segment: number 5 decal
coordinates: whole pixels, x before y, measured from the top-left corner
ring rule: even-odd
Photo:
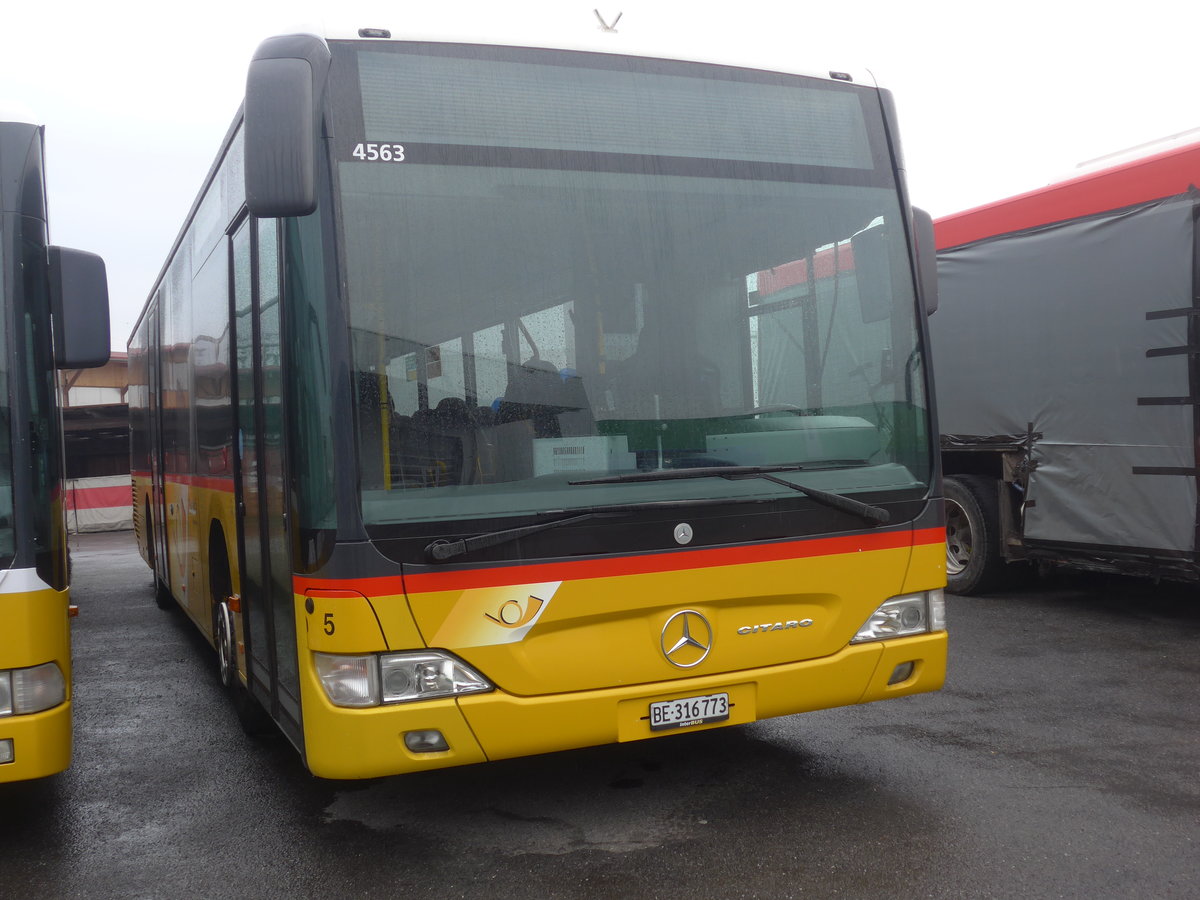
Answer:
[[[332,612],[326,612],[324,615],[324,631],[326,635],[333,635],[335,631],[335,626]]]

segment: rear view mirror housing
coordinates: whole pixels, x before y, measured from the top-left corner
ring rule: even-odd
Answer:
[[[931,315],[936,311],[938,304],[936,248],[934,227],[932,217],[927,211],[914,207],[913,216],[916,251],[916,258],[919,287],[927,315]]]
[[[110,354],[109,303],[105,265],[101,257],[88,252],[52,246],[48,250],[50,303],[53,326],[55,364],[58,369],[92,368],[107,364]]]
[[[330,61],[330,53],[324,41],[314,35],[289,35],[267,39],[259,46],[250,64],[247,78],[244,108],[245,184],[247,206],[252,215],[262,218],[273,218],[309,215],[316,209],[317,145],[320,120],[319,103]]]

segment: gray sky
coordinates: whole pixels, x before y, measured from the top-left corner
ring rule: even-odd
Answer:
[[[1076,164],[1200,126],[1192,98],[1200,7],[1175,0],[1145,0],[1132,4],[1012,0],[1004,5],[932,0],[837,2],[833,0],[738,0],[728,3],[672,0],[444,0],[439,3],[216,0],[187,4],[45,0],[6,7],[0,63],[0,112],[23,108],[46,126],[52,241],[102,254],[108,266],[113,316],[113,348],[124,349],[124,343],[240,101],[246,67],[255,46],[265,36],[323,24],[387,27],[399,38],[408,28],[469,27],[471,34],[530,34],[562,27],[595,33],[594,7],[611,20],[621,11],[620,39],[665,37],[696,56],[783,59],[799,70],[869,70],[896,95],[913,199],[937,216],[998,199],[1071,175]]]

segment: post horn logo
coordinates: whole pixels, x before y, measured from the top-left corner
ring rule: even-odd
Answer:
[[[660,641],[662,652],[669,663],[680,668],[691,668],[700,664],[710,652],[713,642],[713,631],[706,617],[697,611],[688,609],[675,613],[667,621],[662,630]]]
[[[539,615],[546,601],[529,594],[525,605],[517,600],[510,599],[501,604],[495,613],[484,613],[486,617],[496,624],[508,628],[516,629],[532,623]]]

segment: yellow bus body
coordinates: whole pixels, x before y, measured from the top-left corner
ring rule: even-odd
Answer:
[[[850,645],[847,624],[860,625],[888,597],[935,589],[944,584],[944,530],[893,531],[892,547],[871,534],[811,539],[757,548],[763,559],[745,559],[755,548],[639,556],[601,562],[517,566],[403,578],[399,576],[331,581],[294,576],[304,758],[316,776],[338,779],[370,778],[674,734],[651,731],[646,719],[649,702],[727,692],[732,706],[729,720],[686,729],[705,730],[781,716],[939,690],[946,676],[946,631]],[[333,706],[319,681],[312,654],[360,654],[428,648],[451,650],[498,686],[495,691],[457,698],[352,709]],[[181,604],[210,642],[208,533],[217,526],[227,537],[236,533],[231,489],[167,482],[171,578],[187,577]],[[676,610],[697,610],[713,624],[713,655],[692,674],[667,664],[658,645],[664,623]],[[527,612],[531,597],[544,601],[535,627],[513,640],[514,629],[501,623],[503,606],[513,604]],[[407,732],[439,730],[451,749],[440,752],[411,752],[404,743]],[[243,616],[235,615],[240,682],[247,684]],[[149,478],[134,476],[139,510],[148,502]],[[913,663],[911,676],[889,684],[898,666]],[[786,627],[786,623],[812,619],[807,627]],[[337,624],[331,636],[324,626],[330,617]]]
[[[747,723],[765,718],[939,689],[945,679],[945,535],[923,347],[925,282],[886,95],[840,74],[756,73],[676,59],[576,53],[577,41],[553,47],[359,43],[289,34],[263,42],[247,95],[130,338],[132,451],[139,546],[159,581],[217,649],[218,668],[246,725],[260,704],[322,778],[367,778]],[[436,91],[456,69],[495,82],[519,77],[514,97],[563,111],[549,126],[477,135],[472,108],[459,117]],[[727,144],[673,122],[684,96],[736,130],[745,110],[800,109],[812,135]],[[383,131],[397,91],[431,113],[424,149],[325,142],[311,123],[361,121],[345,133]],[[625,90],[620,134],[599,144],[578,141],[590,95]],[[674,700],[712,700],[719,712],[692,715]],[[319,147],[315,181],[294,147]],[[753,475],[778,483],[742,492],[729,483]],[[919,624],[887,626],[892,609],[912,610]],[[771,474],[813,470],[811,486]],[[256,111],[312,108],[313,118]],[[705,629],[707,644],[690,641],[690,621]],[[721,476],[728,481],[689,484],[674,479]],[[285,176],[296,192],[268,189]],[[557,490],[586,485],[564,502]],[[368,233],[374,216],[389,237]]]
[[[646,720],[650,702],[728,692],[733,711],[727,721],[687,729],[699,730],[940,689],[946,676],[947,634],[943,631],[863,644],[847,644],[846,622],[861,623],[888,596],[936,588],[943,577],[944,543],[932,542],[889,549],[820,553],[807,557],[534,583],[407,593],[370,593],[391,579],[364,579],[361,592],[320,584],[296,593],[305,757],[312,773],[329,778],[373,777],[679,733],[651,731]],[[498,685],[495,691],[448,700],[381,706],[362,711],[331,705],[315,673],[311,653],[358,653],[413,649],[425,646],[450,649]],[[713,655],[692,676],[670,665],[659,650],[660,632],[669,616],[682,609],[696,610],[713,623]],[[555,590],[535,628],[513,642],[489,615],[505,604],[548,593],[549,584]],[[440,730],[451,749],[433,753],[411,753],[403,741],[409,731]],[[894,671],[912,662],[911,675],[891,685]],[[338,624],[332,636],[322,626],[328,614]],[[810,618],[812,626],[773,628]],[[507,570],[518,573],[543,568],[532,566]],[[765,623],[771,629],[738,633]],[[571,565],[544,567],[569,572]]]
[[[4,583],[0,580],[0,620],[6,624],[0,631],[0,670],[22,669],[50,662],[57,663],[65,678],[67,695],[64,703],[40,713],[0,717],[0,741],[12,740],[13,762],[0,765],[0,783],[39,778],[61,772],[69,767],[72,755],[72,734],[69,599],[68,591],[56,591],[48,587],[4,593]],[[10,579],[19,572],[8,571],[4,578]]]

